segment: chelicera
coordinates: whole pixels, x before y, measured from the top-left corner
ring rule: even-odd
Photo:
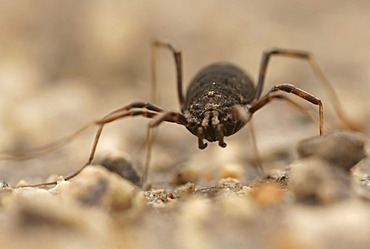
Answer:
[[[141,116],[152,119],[148,124],[146,157],[144,166],[144,170],[141,182],[145,183],[148,171],[151,147],[151,130],[164,122],[169,122],[181,125],[188,129],[191,133],[197,137],[199,149],[207,148],[207,142],[218,142],[219,146],[226,148],[225,137],[233,135],[249,122],[254,113],[275,99],[287,100],[296,105],[285,93],[291,93],[313,104],[318,106],[319,134],[323,135],[323,106],[322,101],[313,95],[291,84],[278,84],[272,87],[266,94],[262,95],[265,77],[271,56],[281,56],[297,58],[307,60],[313,71],[318,78],[324,85],[332,98],[335,109],[339,117],[349,125],[340,108],[337,98],[333,89],[312,55],[305,51],[289,49],[273,48],[267,50],[263,53],[259,71],[257,84],[255,85],[250,77],[241,68],[229,63],[214,63],[200,70],[195,76],[188,87],[186,96],[183,92],[182,57],[181,51],[171,42],[155,40],[152,44],[152,58],[155,62],[158,48],[164,48],[171,51],[175,61],[177,80],[177,91],[180,107],[180,112],[168,111],[152,103],[144,102],[134,102],[110,113],[104,117],[85,127],[65,139],[66,143],[83,130],[92,125],[99,126],[87,163],[77,172],[65,179],[69,180],[81,172],[83,168],[92,163],[101,133],[105,125],[111,122],[131,116]],[[155,79],[155,63],[152,64],[153,79]],[[33,185],[33,186],[55,184],[54,182]],[[152,88],[157,88],[155,80]]]

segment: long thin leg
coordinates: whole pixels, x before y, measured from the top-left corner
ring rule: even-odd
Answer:
[[[146,139],[146,153],[143,172],[141,180],[141,186],[144,187],[147,180],[148,173],[150,164],[151,155],[152,141],[151,142],[152,136],[152,129],[159,126],[162,122],[171,122],[186,126],[187,124],[186,118],[180,113],[174,112],[168,111],[170,112],[164,112],[156,116],[148,125]]]
[[[332,85],[325,75],[323,71],[317,62],[313,55],[308,52],[299,50],[288,49],[274,48],[266,50],[263,54],[260,66],[258,82],[256,89],[256,99],[259,99],[262,93],[266,73],[271,56],[277,55],[296,58],[307,60],[313,72],[319,81],[321,82],[333,104],[334,109],[339,119],[348,127],[353,130],[360,130],[362,129],[360,124],[356,124],[352,121],[348,119],[344,112],[337,95]]]
[[[319,118],[311,112],[313,111],[311,110],[310,110],[294,100],[285,95],[273,93],[273,98],[286,101],[291,105],[300,111],[306,114],[312,121],[316,122],[320,122]],[[326,124],[325,128],[326,130],[328,129],[328,125]]]
[[[158,112],[162,112],[163,110],[163,109],[157,106],[147,102],[133,102],[125,106],[115,110],[104,116],[104,118],[114,115],[120,112],[125,112],[130,110],[134,108],[144,108],[148,110]]]
[[[94,122],[94,124],[99,126],[98,130],[95,136],[94,142],[87,162],[78,171],[67,177],[64,179],[68,180],[78,175],[86,166],[90,165],[94,157],[95,153],[99,140],[101,134],[104,126],[106,124],[123,118],[131,116],[141,116],[149,118],[153,118],[155,116],[159,114],[159,112],[149,110],[145,109],[132,109],[134,110],[129,110],[123,113],[118,113],[115,111],[107,115],[103,118]],[[56,180],[53,182],[42,183],[40,184],[28,185],[26,186],[33,187],[52,185],[57,184]],[[114,115],[111,114],[116,114]]]
[[[247,124],[248,131],[250,140],[251,147],[254,152],[254,159],[258,173],[260,176],[264,176],[265,174],[263,166],[261,157],[258,149],[257,142],[256,138],[253,124],[253,120],[250,120]]]
[[[182,77],[182,58],[181,51],[177,48],[175,44],[171,42],[160,40],[155,40],[152,44],[152,58],[151,62],[152,66],[152,80],[153,84],[152,95],[152,99],[156,100],[157,83],[156,70],[156,65],[157,49],[160,48],[166,48],[170,50],[173,54],[175,62],[176,67],[177,79],[177,86],[178,96],[180,105],[182,112],[185,108],[185,98],[183,94]]]
[[[324,127],[323,122],[323,106],[321,100],[309,93],[290,84],[278,84],[280,85],[275,85],[268,93],[261,98],[249,108],[249,112],[254,113],[274,99],[283,99],[282,95],[278,94],[275,93],[278,91],[283,91],[285,92],[294,94],[314,104],[319,106],[319,128],[320,136],[321,134],[322,136]]]

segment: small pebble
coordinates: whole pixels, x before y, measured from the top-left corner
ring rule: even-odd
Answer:
[[[314,156],[315,157],[320,158],[328,162],[332,165],[336,167],[341,168],[348,171],[352,167],[362,159],[366,156],[365,145],[365,140],[364,135],[358,133],[343,131],[332,133],[320,137],[316,137],[307,139],[302,141],[298,146],[298,152],[300,157],[302,158]]]
[[[249,196],[253,198],[257,204],[258,203],[261,206],[267,206],[272,205],[278,203],[283,199],[284,193],[283,189],[281,187],[278,183],[272,182],[264,182],[262,183],[256,184],[249,192]]]
[[[29,185],[29,184],[26,180],[22,179],[23,180],[18,181],[15,186],[17,188],[19,188],[24,187]]]
[[[87,167],[68,184],[64,184],[65,188],[61,192],[62,197],[67,200],[70,200],[83,206],[96,207],[118,216],[118,220],[124,222],[127,220],[136,219],[142,212],[146,204],[143,192],[137,187],[129,181],[109,171],[101,166],[93,165]]]
[[[133,183],[138,186],[140,185],[140,178],[137,172],[133,167],[132,162],[127,159],[123,157],[108,157],[103,160],[100,164],[109,170],[132,182]]]
[[[298,201],[314,204],[325,204],[348,198],[351,195],[349,178],[343,170],[337,168],[333,168],[328,162],[318,158],[305,158],[295,162],[290,165],[291,168],[289,181],[288,185],[288,189],[293,192]]]
[[[245,171],[243,167],[239,164],[235,163],[229,163],[223,166],[219,169],[219,173],[221,178],[231,178],[242,179],[244,176]]]
[[[172,195],[167,194],[165,190],[163,189],[150,189],[152,190],[145,191],[145,193],[144,194],[148,205],[157,208],[163,208],[168,206],[165,204],[173,199],[174,199]]]

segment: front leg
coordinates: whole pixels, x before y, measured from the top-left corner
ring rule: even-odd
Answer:
[[[261,98],[256,101],[249,109],[250,112],[253,113],[257,111],[264,106],[269,103],[274,99],[283,99],[288,100],[284,95],[278,94],[276,93],[279,91],[283,91],[285,92],[294,94],[299,97],[315,105],[319,105],[319,132],[321,136],[323,133],[324,126],[323,122],[323,106],[322,101],[313,95],[309,93],[290,84],[278,84],[273,87],[268,93]]]

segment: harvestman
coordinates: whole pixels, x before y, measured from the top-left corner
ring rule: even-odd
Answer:
[[[148,173],[151,149],[151,130],[164,122],[170,122],[184,126],[194,135],[198,138],[198,149],[205,149],[208,145],[203,141],[218,142],[219,146],[226,147],[224,138],[238,132],[251,118],[254,113],[275,99],[284,99],[297,106],[298,105],[283,93],[291,93],[317,106],[319,110],[319,134],[323,135],[323,105],[320,99],[309,93],[291,84],[278,84],[274,86],[266,94],[261,97],[268,65],[271,57],[277,55],[307,60],[315,75],[324,86],[329,94],[339,118],[351,128],[356,129],[344,116],[337,97],[332,87],[314,58],[309,52],[290,49],[273,48],[266,50],[263,54],[260,66],[257,85],[255,87],[250,77],[235,65],[228,63],[215,63],[208,66],[199,71],[190,83],[186,95],[183,94],[182,68],[182,60],[181,51],[171,42],[155,40],[152,44],[152,63],[153,93],[156,87],[156,74],[155,65],[157,49],[164,48],[171,51],[175,60],[177,80],[177,91],[181,112],[167,111],[156,105],[146,102],[134,102],[110,113],[104,117],[82,128],[71,135],[54,143],[37,149],[34,154],[41,154],[55,149],[67,143],[84,130],[93,125],[98,127],[88,160],[85,165],[73,174],[64,179],[69,180],[77,175],[87,166],[91,164],[104,126],[108,123],[131,116],[141,116],[152,119],[148,125],[146,140],[146,154],[143,173],[141,181],[142,185],[145,183]],[[55,182],[48,182],[31,186],[37,186],[57,184]],[[15,155],[19,158],[24,159],[33,155]]]

